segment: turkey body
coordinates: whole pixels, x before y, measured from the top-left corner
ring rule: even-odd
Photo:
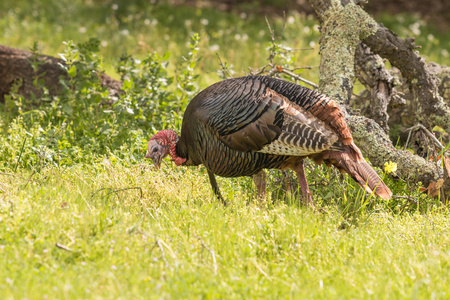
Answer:
[[[207,169],[220,176],[227,177],[249,176],[257,173],[265,168],[286,168],[285,163],[295,157],[304,157],[330,147],[331,141],[324,147],[311,148],[313,139],[307,139],[313,132],[312,128],[304,124],[319,120],[303,108],[313,101],[314,96],[319,97],[323,95],[298,85],[274,78],[261,76],[250,76],[221,81],[207,88],[198,94],[189,104],[184,115],[180,140],[177,145],[177,155],[187,159],[186,165],[196,165],[203,164]],[[287,133],[292,130],[293,121],[297,121],[298,129],[303,131],[303,135],[292,135],[291,143],[284,143],[280,137],[282,132]],[[274,151],[261,151],[264,147],[273,143]],[[305,118],[297,120],[293,114],[298,113]],[[330,140],[337,140],[337,134],[333,134]],[[330,132],[327,126],[323,126],[324,131]]]
[[[195,96],[189,104],[184,114],[181,135],[176,143],[174,156],[184,159],[182,165],[191,166],[203,164],[208,171],[214,192],[221,198],[214,174],[225,177],[251,176],[257,174],[263,169],[279,169],[292,168],[297,172],[304,196],[308,196],[309,191],[303,169],[303,158],[310,157],[318,163],[324,162],[350,174],[355,181],[369,192],[373,191],[382,198],[390,198],[391,192],[375,172],[365,161],[361,153],[354,143],[349,129],[342,113],[333,100],[328,97],[310,89],[283,80],[262,76],[248,76],[221,81],[212,85]]]

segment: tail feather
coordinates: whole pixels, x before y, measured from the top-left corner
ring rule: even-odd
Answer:
[[[360,161],[342,160],[340,164],[347,173],[363,188],[369,193],[373,192],[378,196],[383,199],[387,200],[392,197],[392,193],[375,171],[371,167],[368,163],[364,161]]]
[[[325,151],[313,159],[319,164],[323,161],[328,164],[331,163],[341,171],[342,169],[347,173],[364,189],[369,193],[375,192],[374,193],[381,198],[386,200],[392,198],[392,193],[375,171],[364,159],[359,149],[352,143],[346,146],[346,150],[342,152],[338,151]]]

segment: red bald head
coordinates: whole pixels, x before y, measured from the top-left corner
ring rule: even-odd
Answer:
[[[172,159],[175,163],[178,166],[184,163],[186,159],[176,156],[176,144],[179,139],[178,135],[172,130],[164,130],[155,134],[150,140],[148,144],[146,158],[150,158],[153,160],[155,167],[159,169],[162,159],[168,155],[170,155]]]

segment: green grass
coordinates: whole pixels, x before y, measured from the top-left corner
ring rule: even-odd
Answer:
[[[366,196],[352,180],[324,167],[307,164],[307,175],[319,211],[300,206],[295,194],[287,193],[280,179],[271,177],[267,203],[260,204],[250,178],[218,179],[222,193],[231,203],[225,208],[214,198],[204,168],[175,168],[172,163],[164,164],[163,170],[156,173],[143,158],[146,139],[153,133],[142,130],[157,125],[140,123],[112,108],[105,117],[94,98],[98,100],[98,87],[86,77],[79,81],[81,88],[32,113],[19,113],[16,107],[34,107],[17,97],[0,106],[0,299],[165,299],[170,298],[237,299],[393,299],[448,299],[450,291],[449,272],[450,262],[449,213],[446,206],[418,191],[418,185],[409,187],[401,181],[385,177],[386,184],[400,197],[386,201]],[[149,5],[147,1],[37,1],[0,1],[0,44],[29,50],[38,40],[40,52],[56,56],[68,49],[61,42],[71,40],[76,44],[86,42],[91,37],[98,38],[106,72],[116,77],[117,60],[125,52],[143,60],[148,52],[171,53],[167,70],[137,73],[134,84],[140,84],[139,75],[156,83],[181,74],[186,68],[179,67],[194,32],[200,33],[199,55],[194,72],[200,75],[199,80],[185,79],[201,88],[219,80],[217,54],[233,68],[234,76],[243,75],[248,67],[256,68],[266,64],[270,37],[263,16],[227,14],[210,9]],[[412,16],[390,17],[383,14],[380,19],[404,38],[420,31],[417,41],[424,57],[442,64],[449,64],[450,35]],[[318,66],[318,26],[312,17],[290,13],[281,43],[293,48],[314,48],[295,53],[289,63],[296,66]],[[154,112],[161,125],[175,127],[167,119],[177,101],[186,100],[174,86],[180,81],[175,78],[175,83],[167,87],[171,99],[154,100],[147,102],[165,110]],[[301,73],[305,78],[318,82],[318,72],[317,68]],[[123,98],[120,103],[126,111],[133,99]],[[278,32],[282,26],[282,19],[270,20]],[[139,90],[129,88],[130,97],[137,99]],[[142,68],[165,63],[156,59]],[[70,114],[57,105],[61,105],[77,110]],[[151,96],[161,98],[166,87],[161,84],[161,92]]]
[[[199,32],[202,38],[202,58],[200,67],[204,84],[210,84],[219,79],[215,71],[220,68],[216,53],[224,60],[233,65],[236,72],[241,75],[248,71],[248,67],[257,68],[265,65],[268,54],[265,50],[270,40],[270,35],[264,19],[259,16],[247,16],[243,19],[237,15],[220,12],[210,9],[197,9],[190,7],[174,7],[163,5],[151,5],[136,1],[132,3],[117,1],[91,2],[66,0],[57,2],[42,0],[29,5],[27,0],[19,0],[18,4],[0,3],[0,30],[5,33],[0,37],[0,44],[26,49],[31,48],[35,41],[39,42],[41,53],[56,55],[65,48],[61,41],[72,40],[76,43],[85,41],[90,37],[97,37],[101,42],[107,73],[114,75],[114,66],[123,52],[142,57],[148,52],[156,51],[160,53],[171,52],[174,61],[180,55],[184,55],[184,45],[188,42],[193,32]],[[315,23],[312,17],[305,18],[299,15],[291,15],[284,36],[292,48],[306,48],[313,44],[315,51],[303,51],[297,55],[300,65],[318,65],[318,27],[313,28]],[[282,19],[272,20],[277,31],[281,31]],[[301,24],[300,31],[297,24]],[[117,3],[117,7],[112,6]]]
[[[147,1],[71,1],[67,0],[57,1],[42,0],[36,1],[18,0],[13,2],[7,1],[0,2],[0,44],[25,49],[30,49],[35,41],[39,42],[41,52],[55,56],[65,48],[61,41],[72,40],[76,43],[84,42],[90,37],[95,37],[102,41],[102,53],[108,73],[114,75],[114,66],[123,52],[143,57],[148,51],[171,52],[174,59],[184,53],[183,45],[188,42],[193,32],[199,32],[202,38],[202,62],[200,68],[205,85],[219,79],[215,73],[219,67],[216,52],[225,60],[233,65],[236,72],[242,76],[248,67],[256,68],[265,64],[268,53],[263,52],[271,38],[262,16],[247,14],[242,15],[228,14],[212,9],[198,9],[190,7],[175,7],[164,5],[149,5]],[[446,65],[450,64],[450,33],[440,31],[432,24],[424,22],[415,16],[405,15],[398,16],[380,15],[379,20],[394,30],[402,37],[415,37],[417,44],[422,46],[421,53],[430,60]],[[287,18],[286,26],[283,36],[283,43],[293,48],[313,47],[313,50],[299,52],[296,56],[297,66],[317,66],[319,62],[318,48],[319,29],[313,17],[307,17],[297,14],[290,14]],[[277,32],[281,31],[282,19],[270,19]],[[318,81],[318,70],[307,71],[307,77],[314,81]]]
[[[450,253],[449,220],[447,211],[396,215],[383,211],[364,212],[357,226],[340,229],[345,217],[332,206],[325,206],[321,213],[281,201],[265,206],[248,197],[242,188],[227,185],[227,179],[220,182],[226,194],[232,194],[230,206],[224,207],[212,197],[206,174],[195,169],[155,172],[142,165],[126,166],[105,160],[93,166],[78,165],[71,168],[47,168],[40,175],[22,171],[14,177],[2,175],[2,188],[6,190],[0,203],[0,252],[2,259],[0,270],[0,293],[3,299],[67,299],[218,298],[325,299],[329,298],[356,299],[405,298],[412,299],[447,298],[450,291]],[[56,243],[67,247],[70,251],[57,247]]]

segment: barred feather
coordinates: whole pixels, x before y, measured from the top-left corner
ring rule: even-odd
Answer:
[[[195,165],[204,164],[211,176],[217,175],[230,177],[254,175],[264,168],[294,168],[300,176],[304,176],[303,169],[299,167],[302,159],[309,156],[317,162],[331,164],[348,173],[355,181],[369,192],[373,192],[383,198],[388,199],[392,194],[376,173],[364,160],[359,150],[354,143],[343,114],[334,101],[328,97],[299,85],[278,79],[262,76],[249,76],[222,81],[210,86],[198,94],[190,103],[185,112],[180,138],[176,146],[176,156],[186,159],[184,165]],[[218,193],[217,183],[211,179],[212,188]]]

